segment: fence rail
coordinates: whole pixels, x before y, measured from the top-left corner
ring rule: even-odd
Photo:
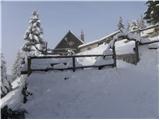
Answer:
[[[77,69],[92,68],[95,68],[102,69],[102,68],[107,66],[114,67],[116,66],[116,60],[113,59],[116,59],[116,55],[114,54],[102,55],[96,54],[92,54],[94,55],[79,55],[63,56],[36,56],[28,57],[27,62],[27,70],[23,71],[21,71],[21,74],[30,74],[34,71],[43,71],[47,72],[45,71],[57,70],[61,71],[68,70],[72,70],[74,73],[76,70]],[[43,69],[37,69],[37,68],[35,69],[31,67],[32,65],[32,60],[35,59],[51,59],[54,58],[56,59],[61,58],[72,58],[72,67],[62,68],[55,68],[51,67]],[[105,57],[108,56],[112,56],[113,60],[113,63],[109,64],[95,65],[90,65],[80,66],[76,66],[76,60],[74,59],[81,57]]]
[[[156,41],[152,41],[141,43],[139,44],[141,45],[145,45],[155,43],[159,42],[159,40],[154,40]]]
[[[100,69],[106,66],[115,67],[116,67],[116,60],[117,58],[115,49],[115,45],[113,45],[112,52],[112,54],[104,55],[97,54],[87,55],[78,55],[62,56],[53,56],[52,52],[51,54],[48,53],[44,55],[46,56],[36,56],[28,57],[27,62],[27,70],[23,71],[21,71],[21,74],[30,74],[34,71],[42,71],[57,70],[63,71],[64,70],[73,70],[74,73],[76,70],[77,69],[89,68],[93,67],[91,68],[96,68]],[[51,59],[54,58],[56,59],[61,58],[72,58],[72,67],[64,68],[55,68],[51,67],[53,68],[37,69],[32,69],[31,67],[33,58],[34,59]],[[76,62],[75,59],[81,57],[104,57],[107,56],[112,56],[113,62],[112,64],[95,65],[80,66],[76,66]],[[141,45],[151,44],[156,42],[160,42],[158,41],[154,41],[143,43],[139,43],[139,42],[135,40],[137,39],[133,39],[131,40],[135,41],[135,49],[134,47],[135,55],[135,65],[139,60],[139,53],[138,46]],[[125,37],[128,39],[129,39],[126,35]]]

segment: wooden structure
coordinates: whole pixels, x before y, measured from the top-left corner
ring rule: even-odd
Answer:
[[[53,70],[53,71],[56,70],[62,71],[67,70],[73,70],[74,73],[77,69],[92,68],[96,68],[101,69],[106,66],[111,67],[116,67],[116,59],[120,59],[119,58],[124,60],[125,61],[130,61],[128,57],[128,55],[121,56],[117,56],[116,53],[115,48],[115,44],[116,40],[115,39],[112,49],[112,52],[113,50],[112,54],[104,55],[79,55],[63,56],[40,56],[28,57],[27,62],[27,69],[25,71],[21,71],[21,74],[26,74],[30,75],[32,72],[37,71],[43,71],[45,72]],[[53,67],[48,68],[44,69],[34,69],[30,66],[32,66],[32,60],[35,59],[51,59],[53,58],[57,58],[55,59],[64,58],[72,58],[72,67],[64,68],[53,68]],[[113,60],[113,63],[109,64],[96,65],[80,66],[76,66],[76,64],[75,59],[79,57],[104,57],[106,56],[112,56]],[[135,40],[137,39],[130,39],[131,40],[135,41],[135,54],[133,55],[134,57],[134,61],[133,59],[134,64],[138,64],[136,63],[140,60],[139,55],[138,46],[141,45],[146,45],[159,42],[159,40],[148,42],[141,44],[137,43],[139,42]],[[122,36],[124,37],[128,39],[129,39],[127,36]],[[50,65],[52,66],[52,64],[56,64],[54,63],[53,63]]]
[[[75,53],[79,52],[78,47],[80,45],[84,44],[84,41],[80,39],[70,31],[68,31],[68,32],[62,39],[54,49],[52,52],[53,54],[66,55],[68,51],[69,50],[73,51]]]
[[[116,65],[115,61],[116,62],[115,58],[116,60],[115,54],[109,54],[107,55],[81,55],[65,56],[40,56],[28,57],[27,64],[27,70],[21,72],[21,74],[26,74],[30,75],[32,72],[37,71],[45,71],[43,72],[54,70],[64,71],[65,70],[73,70],[74,73],[76,70],[77,69],[91,68],[95,68],[102,69],[102,68],[107,66],[110,67],[115,67]],[[53,68],[53,67],[42,69],[35,69],[31,67],[32,65],[32,60],[35,59],[51,59],[53,58],[57,59],[62,58],[72,58],[72,67],[64,68]],[[113,60],[114,58],[113,63],[109,64],[95,65],[80,66],[76,66],[76,64],[75,59],[81,57],[104,57],[107,56],[112,56]]]
[[[114,39],[113,43],[114,42],[112,47],[114,48],[112,48],[115,52],[115,42],[118,41],[118,40],[124,38],[122,39],[126,39],[130,41],[135,41],[135,49],[134,47],[135,54],[127,54],[119,56],[115,55],[117,57],[127,62],[131,61],[129,59],[130,56],[131,60],[133,60],[133,64],[137,64],[139,61],[140,60],[139,55],[138,44],[139,46],[139,41],[136,40],[138,39],[131,38],[127,35],[120,35],[115,39]],[[116,61],[115,62],[116,64]]]

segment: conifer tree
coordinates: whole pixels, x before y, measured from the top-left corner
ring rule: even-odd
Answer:
[[[27,29],[25,34],[24,39],[26,42],[23,47],[22,49],[24,50],[22,51],[34,53],[35,54],[39,53],[43,53],[45,50],[46,44],[44,40],[43,39],[43,31],[41,27],[39,16],[37,12],[35,11],[34,11],[30,20],[29,23],[28,29]]]
[[[131,31],[131,25],[128,21],[126,30],[129,32]]]
[[[5,96],[12,88],[10,81],[7,79],[7,75],[6,62],[3,55],[1,53],[1,82],[0,80],[1,84],[0,82],[1,90],[1,92],[0,90],[1,97]]]
[[[124,29],[124,26],[122,17],[119,18],[118,26],[117,24],[118,30],[120,30],[122,33]]]
[[[137,23],[138,29],[142,29],[146,28],[145,22],[143,18],[143,16],[141,16],[140,19],[137,20]]]
[[[23,53],[23,52],[18,51],[15,62],[14,63],[12,69],[12,79],[14,80],[18,77],[20,77],[22,68],[23,68],[23,66],[25,63],[25,59]]]
[[[159,23],[159,0],[151,0],[153,1],[149,0],[146,2],[146,3],[148,7],[146,12],[143,14],[145,14],[144,18],[147,22],[147,23],[151,24],[155,24]]]

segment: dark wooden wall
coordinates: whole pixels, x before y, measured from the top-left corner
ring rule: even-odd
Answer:
[[[76,37],[73,33],[69,31],[60,42],[55,48],[53,51],[53,53],[58,54],[64,54],[62,55],[66,54],[67,50],[69,49],[74,51],[75,53],[78,52],[78,46],[83,44],[83,42]]]

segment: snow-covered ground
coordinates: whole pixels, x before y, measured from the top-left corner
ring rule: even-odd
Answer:
[[[70,71],[60,72],[53,71],[49,72],[38,72],[32,73],[28,79],[28,85],[29,89],[33,94],[29,99],[29,100],[23,107],[29,112],[26,114],[26,118],[84,118],[148,118],[158,118],[158,50],[149,50],[147,45],[139,47],[140,55],[140,62],[136,66],[117,60],[117,68],[108,68],[100,70],[94,69],[90,69],[78,70],[75,72]]]
[[[23,75],[22,76],[17,78],[17,79],[12,82],[12,86],[13,90],[6,95],[6,96],[2,98],[0,104],[1,108],[2,108],[6,105],[10,108],[14,109],[12,110],[16,109],[15,110],[20,108],[22,106],[23,102],[22,90],[26,77],[27,76]]]
[[[59,71],[41,72],[34,72],[28,77],[23,75],[19,78],[12,82],[12,86],[13,90],[1,99],[1,108],[6,105],[13,109],[23,108],[27,111],[26,118],[70,118],[136,118],[158,118],[158,68],[159,70],[158,63],[158,49],[147,49],[150,48],[157,48],[158,44],[154,43],[149,45],[139,46],[140,62],[136,65],[129,64],[121,60],[117,60],[117,68],[106,68],[99,70],[95,68],[93,69],[88,68],[83,70],[76,70],[76,72],[69,71],[57,72]],[[32,61],[32,68],[42,68],[51,67],[51,64],[56,63],[61,63],[53,66],[59,68],[64,67],[68,67],[72,65],[72,59],[59,59],[45,60],[40,60]],[[129,41],[124,40],[120,41],[117,41],[115,45],[117,54],[124,54],[133,53],[134,41]],[[103,57],[94,58],[80,58],[76,59],[76,65],[84,65],[103,64],[107,61],[111,62],[112,58],[107,57],[106,60],[101,58]],[[98,47],[84,52],[79,53],[80,55],[87,54],[106,54],[105,51],[109,44],[103,44]],[[29,98],[26,104],[21,103],[23,102],[22,89],[26,79],[28,83],[28,89],[33,95],[29,97]],[[159,40],[157,36],[153,38],[148,38],[149,41]],[[112,52],[111,50],[106,52]]]

